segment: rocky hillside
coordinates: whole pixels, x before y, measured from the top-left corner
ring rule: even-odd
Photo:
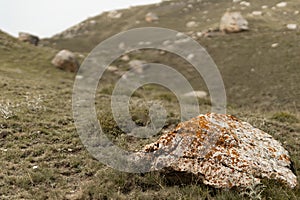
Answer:
[[[300,61],[298,54],[300,50],[299,40],[300,36],[299,28],[300,24],[300,2],[295,0],[284,2],[273,0],[267,2],[259,1],[239,1],[223,0],[219,1],[205,0],[197,0],[183,1],[175,0],[147,6],[133,7],[129,9],[107,12],[87,20],[49,39],[42,41],[45,45],[60,49],[66,48],[74,51],[85,52],[91,51],[98,43],[115,34],[132,28],[150,26],[164,27],[184,32],[194,38],[207,49],[221,71],[226,87],[229,103],[236,106],[249,107],[254,109],[263,108],[270,110],[279,108],[286,109],[299,110],[299,102],[300,90],[299,79]],[[214,30],[218,28],[221,17],[225,11],[239,11],[248,20],[250,31],[241,33],[224,35],[220,34],[206,34],[208,30]],[[166,55],[161,58],[156,54],[150,53],[137,56],[147,61],[159,62],[183,69],[187,69],[187,64],[183,64],[176,56]],[[198,81],[195,87],[205,90],[204,82]],[[145,20],[146,15],[151,13],[158,19],[152,20]],[[298,25],[295,30],[289,30],[288,26]],[[194,79],[194,73],[190,73],[189,80]],[[123,62],[118,64],[122,66],[128,64]]]
[[[18,77],[20,78],[24,78],[24,76],[31,76],[32,79],[36,78],[45,79],[49,78],[49,74],[55,73],[55,69],[52,66],[50,62],[52,58],[55,54],[57,50],[51,48],[43,47],[36,47],[32,45],[25,43],[21,42],[5,33],[0,30],[0,61],[2,65],[1,70],[1,75],[4,78],[11,78],[13,79]]]
[[[250,28],[252,33],[283,32],[287,31],[286,24],[298,24],[299,28],[300,4],[297,0],[289,0],[286,5],[282,4],[276,5],[280,2],[277,0],[272,0],[265,2],[252,0],[248,1],[230,0],[191,0],[187,1],[177,0],[168,1],[153,5],[133,7],[123,10],[119,10],[112,12],[106,12],[100,15],[88,19],[70,28],[65,31],[54,36],[53,38],[47,39],[43,42],[58,48],[67,48],[71,50],[87,52],[91,51],[98,43],[115,34],[132,28],[153,26],[168,28],[194,35],[198,32],[202,32],[209,29],[213,29],[217,28],[221,17],[225,11],[241,11],[250,23]],[[151,22],[145,20],[147,13],[152,13],[159,18]]]
[[[296,189],[292,189],[278,183],[262,179],[262,185],[250,187],[243,191],[216,189],[206,185],[197,177],[184,173],[175,174],[176,182],[172,180],[174,173],[166,174],[155,172],[140,174],[132,174],[118,171],[104,165],[90,155],[82,143],[75,128],[72,110],[72,99],[73,85],[76,74],[64,71],[53,66],[50,62],[59,50],[66,49],[75,52],[80,61],[100,42],[117,33],[136,27],[153,26],[169,28],[183,32],[195,38],[201,45],[205,47],[216,63],[224,80],[228,101],[228,113],[272,135],[288,152],[293,163],[293,172],[300,173],[300,112],[300,77],[300,42],[300,2],[296,0],[289,0],[284,3],[276,0],[264,1],[253,0],[249,1],[229,0],[175,0],[153,5],[134,7],[128,9],[104,13],[89,19],[51,38],[42,40],[38,46],[23,43],[5,33],[0,31],[0,191],[0,199],[296,199],[300,198],[299,187],[300,181],[298,176]],[[148,115],[151,101],[159,101],[166,108],[167,118],[162,131],[151,138],[143,139],[127,135],[117,125],[112,115],[111,106],[111,94],[115,83],[122,74],[137,63],[150,62],[162,63],[175,68],[188,78],[194,88],[206,92],[198,93],[204,96],[208,91],[201,77],[196,76],[189,63],[173,54],[152,50],[146,50],[131,53],[115,61],[105,73],[96,94],[97,117],[105,133],[113,143],[127,150],[140,150],[147,144],[157,141],[164,132],[173,129],[180,120],[179,104],[175,96],[164,88],[153,85],[147,85],[137,90],[130,100],[130,113],[134,122],[139,126],[147,126],[151,121]],[[240,11],[249,23],[249,31],[231,34],[209,31],[218,29],[220,18],[226,10]],[[200,110],[204,113],[211,109],[210,97],[198,98]],[[238,142],[237,138],[230,134],[232,142]],[[298,27],[288,26],[295,23]]]

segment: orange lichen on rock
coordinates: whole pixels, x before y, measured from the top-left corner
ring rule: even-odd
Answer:
[[[246,187],[259,184],[262,178],[273,179],[285,184],[293,188],[297,185],[297,178],[291,169],[291,161],[288,152],[282,147],[281,143],[277,141],[270,135],[252,126],[248,122],[243,122],[230,115],[209,113],[194,118],[188,121],[180,123],[174,130],[161,136],[160,139],[144,148],[144,152],[160,152],[157,150],[162,150],[165,154],[162,156],[158,155],[152,164],[152,169],[157,170],[161,166],[168,166],[168,170],[192,173],[203,178],[203,183],[218,188]]]

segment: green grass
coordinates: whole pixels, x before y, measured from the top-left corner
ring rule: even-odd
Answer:
[[[284,112],[278,112],[280,113],[276,113],[272,116],[272,120],[273,119],[280,122],[287,123],[294,123],[299,122],[298,118],[292,114]]]
[[[143,6],[124,11],[124,18],[112,23],[102,15],[92,18],[99,22],[96,27],[88,27],[89,34],[71,39],[53,38],[43,41],[48,47],[36,47],[22,43],[0,31],[0,185],[0,199],[206,199],[213,200],[224,199],[296,199],[300,198],[299,186],[294,189],[287,188],[275,182],[263,180],[264,186],[248,188],[245,193],[233,190],[214,189],[204,185],[194,177],[186,184],[182,178],[173,184],[163,173],[155,172],[140,174],[131,174],[117,171],[102,164],[93,158],[83,146],[75,129],[71,104],[74,75],[57,69],[51,65],[50,61],[58,50],[52,48],[55,41],[57,49],[66,48],[80,52],[84,55],[99,42],[117,32],[134,27],[154,24],[146,24],[143,19],[146,12],[153,10],[161,16],[160,23],[153,25],[167,27],[186,32],[185,22],[190,21],[192,16],[202,19],[202,11],[209,10],[207,16],[211,21],[204,20],[199,27],[199,31],[215,25],[226,7],[232,5],[230,1],[204,1],[203,4],[193,6],[201,11],[182,12],[182,7],[167,10],[170,2],[164,2],[162,6]],[[285,31],[284,22],[294,23],[295,19],[290,14],[291,7],[286,7],[286,16],[279,11],[274,12],[272,17],[260,18],[248,17],[252,31],[239,34],[202,38],[198,40],[208,51],[217,64],[224,79],[228,100],[228,112],[270,134],[276,139],[282,142],[284,147],[290,152],[297,174],[300,174],[300,158],[299,86],[300,61],[298,55],[300,48],[298,42],[300,38],[299,31]],[[96,102],[97,116],[107,136],[117,145],[128,150],[140,149],[146,144],[157,139],[160,134],[148,139],[139,139],[128,136],[118,127],[111,114],[110,103],[114,82],[120,77],[106,72],[96,94]],[[159,101],[167,109],[167,119],[164,129],[170,129],[180,121],[180,115],[178,101],[167,89],[153,85],[146,85],[135,92],[131,99],[130,110],[133,120],[140,125],[149,124],[149,101]],[[162,55],[158,52],[151,50],[129,53],[131,59],[143,59],[147,61],[168,64],[181,72],[192,84],[195,89],[208,91],[201,77],[195,77],[195,73],[187,62],[171,54]],[[202,112],[209,112],[211,104],[209,99],[199,99],[199,105]],[[246,14],[254,10],[259,10],[263,2],[251,1],[252,6],[242,12]],[[123,72],[129,68],[126,62],[118,60],[112,65],[117,65]],[[298,1],[289,1],[293,8],[300,10]],[[278,2],[273,0],[263,4],[273,5]],[[276,48],[271,48],[271,44],[276,42],[280,45]],[[136,25],[135,20],[140,20],[142,24]]]

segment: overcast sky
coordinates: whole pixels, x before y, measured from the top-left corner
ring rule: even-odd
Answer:
[[[89,17],[97,15],[105,11],[129,7],[135,5],[140,5],[160,2],[160,0],[0,0],[0,29],[16,37],[20,31],[29,32],[37,35],[40,37],[49,37],[66,29],[88,18]]]

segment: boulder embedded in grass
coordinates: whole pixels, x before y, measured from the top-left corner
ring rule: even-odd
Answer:
[[[152,170],[162,170],[167,173],[171,172],[176,175],[176,173],[182,173],[193,174],[202,179],[203,183],[218,188],[246,188],[260,184],[262,179],[271,179],[282,183],[292,188],[297,185],[297,180],[288,151],[284,149],[281,143],[277,141],[270,135],[230,115],[209,113],[194,118],[188,121],[180,123],[175,129],[163,135],[155,142],[144,147],[143,152],[152,152],[156,157],[150,162]],[[161,165],[166,167],[161,169]]]
[[[78,70],[79,66],[79,64],[76,58],[75,54],[70,51],[66,50],[60,50],[62,51],[58,52],[52,61],[52,64],[61,69],[66,71],[75,72]]]

